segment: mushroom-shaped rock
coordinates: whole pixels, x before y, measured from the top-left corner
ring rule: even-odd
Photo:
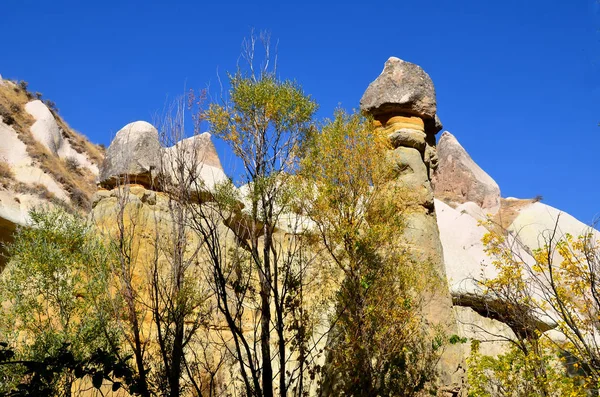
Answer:
[[[447,131],[442,134],[437,146],[438,166],[433,174],[432,181],[435,197],[444,201],[455,204],[461,204],[467,202],[475,202],[484,210],[489,213],[496,214],[500,207],[500,189],[497,183],[484,171],[476,164],[454,136]]]
[[[195,136],[181,140],[171,147],[164,149],[163,156],[163,169],[166,175],[170,177],[171,181],[176,184],[186,181],[194,185],[198,182],[204,186],[192,186],[192,188],[212,189],[217,184],[226,181],[227,178],[222,168],[218,155],[211,139],[211,134],[207,132]]]
[[[391,56],[386,62],[382,73],[369,85],[360,102],[361,110],[370,113],[375,119],[383,119],[390,115],[397,115],[401,114],[417,116],[427,120],[434,120],[433,125],[441,126],[439,119],[435,123],[436,107],[436,97],[434,85],[428,74],[418,65]]]
[[[99,179],[102,187],[111,188],[118,184],[124,178],[128,178],[128,182],[140,184],[150,188],[153,184],[153,180],[160,165],[161,148],[157,129],[149,123],[144,121],[136,121],[125,126],[117,133],[106,152]]]

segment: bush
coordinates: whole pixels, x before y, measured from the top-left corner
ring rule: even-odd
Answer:
[[[73,205],[79,208],[85,209],[89,209],[90,205],[90,203],[89,199],[85,193],[79,189],[75,188],[74,187],[70,193],[70,198]]]
[[[16,122],[11,112],[5,107],[1,104],[0,105],[0,117],[2,117],[2,121],[7,125],[12,125]]]
[[[8,163],[4,161],[0,161],[0,183],[1,183],[3,187],[7,187],[8,183],[13,180],[14,180],[14,174],[12,170],[12,169]]]
[[[49,108],[49,109],[55,113],[58,113],[58,109],[54,101],[52,101],[48,99],[47,99],[42,102]]]
[[[75,173],[80,173],[80,165],[78,160],[74,157],[69,157],[65,159],[65,164],[68,170]]]
[[[0,351],[0,364],[3,352],[8,361],[21,361],[25,367],[12,367],[10,372],[3,371],[5,366],[0,366],[0,373],[6,377],[0,379],[0,395],[62,395],[59,391],[67,390],[70,396],[75,378],[80,378],[82,366],[74,364],[94,362],[95,354],[98,350],[111,351],[116,342],[104,298],[108,290],[108,281],[110,253],[91,226],[82,217],[70,214],[60,209],[48,211],[30,211],[31,227],[18,228],[13,242],[6,246],[9,263],[3,272],[0,284],[0,336],[1,347],[10,346],[12,353]],[[43,390],[33,389],[31,393],[11,394],[13,388],[23,381],[26,386],[43,386]],[[41,380],[42,373],[49,375]],[[33,367],[28,367],[27,363],[32,363]]]

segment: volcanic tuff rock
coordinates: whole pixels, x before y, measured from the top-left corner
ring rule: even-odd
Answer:
[[[199,176],[204,186],[198,188],[211,188],[216,184],[227,180],[209,133],[204,133],[183,139],[170,147],[162,148],[158,132],[154,126],[144,121],[136,121],[125,126],[118,132],[108,148],[101,172],[99,182],[102,187],[111,189],[120,183],[125,182],[142,185],[147,188],[156,189],[155,183],[157,177],[161,174],[175,184],[180,183],[182,179]]]
[[[137,121],[127,125],[119,130],[107,150],[100,174],[100,186],[111,188],[118,184],[121,179],[127,176],[130,182],[139,184],[149,187],[153,184],[153,180],[160,165],[161,146],[159,140],[158,132],[154,126],[144,121]]]
[[[215,185],[226,181],[227,177],[224,172],[217,153],[211,138],[211,134],[207,132],[181,140],[171,147],[163,149],[163,163],[161,167],[171,178],[175,182],[182,178],[187,178],[199,176],[203,186],[195,186],[192,188],[205,188],[212,189]],[[180,172],[183,166],[183,174]]]
[[[391,57],[386,61],[382,73],[369,85],[360,102],[361,110],[366,111],[377,119],[382,115],[393,114],[404,114],[415,115],[425,119],[435,119],[436,111],[436,97],[434,85],[430,77],[422,68],[415,64],[407,62],[395,57]]]
[[[417,65],[392,57],[385,64],[383,72],[369,85],[360,102],[361,110],[373,116],[378,132],[388,135],[395,150],[389,156],[397,175],[397,180],[409,191],[414,193],[405,217],[406,226],[403,237],[411,248],[412,255],[417,262],[427,262],[433,264],[441,279],[446,279],[443,256],[442,245],[436,220],[430,177],[430,171],[436,167],[437,161],[435,146],[435,134],[441,125],[436,116],[436,98],[433,83],[428,75]],[[458,345],[452,345],[447,347],[438,364],[443,395],[463,396],[465,391],[462,387],[464,381],[464,363],[462,347]],[[428,323],[440,326],[450,335],[456,334],[458,329],[448,287],[444,285],[428,298],[429,302],[423,313]]]
[[[377,124],[390,138],[394,149],[390,154],[398,178],[414,195],[412,205],[406,216],[407,228],[405,235],[419,258],[432,260],[439,265],[440,274],[448,280],[449,291],[441,289],[426,313],[431,323],[449,324],[449,332],[482,341],[481,352],[491,354],[503,353],[507,346],[488,337],[492,334],[515,338],[508,317],[501,320],[484,309],[503,304],[485,295],[474,279],[494,277],[497,273],[486,254],[481,240],[487,229],[478,223],[492,212],[494,221],[508,231],[508,238],[519,238],[530,251],[544,243],[539,238],[555,228],[560,236],[569,233],[574,236],[590,230],[586,225],[554,208],[534,200],[502,199],[497,183],[477,165],[453,135],[447,132],[442,135],[436,148],[435,135],[442,127],[436,113],[435,90],[430,78],[419,66],[390,57],[381,74],[367,89],[361,101],[361,110],[373,114]],[[73,189],[85,188],[85,196],[95,190],[94,181],[102,156],[96,147],[68,128],[59,116],[16,84],[0,79],[0,242],[9,241],[16,225],[26,225],[30,208],[54,203],[73,204]],[[206,133],[183,140],[168,148],[161,147],[157,130],[150,123],[139,121],[127,125],[117,133],[107,152],[99,179],[101,187],[92,200],[93,217],[101,227],[111,228],[120,197],[127,193],[129,206],[146,220],[139,227],[157,228],[157,220],[168,226],[167,194],[155,191],[154,181],[160,169],[173,181],[196,172],[209,189],[226,178],[210,135]],[[449,346],[442,361],[442,377],[447,383],[456,383],[459,373],[454,370],[463,363],[460,345]],[[288,233],[311,227],[311,223],[295,214],[282,214],[281,231]],[[552,326],[552,319],[535,317],[536,326],[543,332]],[[125,187],[114,187],[125,175],[132,184]],[[240,193],[248,192],[249,186],[239,188]],[[600,233],[592,231],[598,240]]]
[[[433,172],[432,182],[436,198],[440,199],[455,205],[470,202],[474,202],[487,212],[494,214],[500,209],[500,188],[494,180],[476,164],[452,134],[446,131],[441,136],[437,146],[438,162],[438,168]]]
[[[98,173],[98,164],[102,155],[99,149],[69,127],[55,111],[50,110],[46,104],[36,98],[21,85],[0,78],[0,242],[11,241],[13,233],[17,226],[27,225],[29,221],[29,212],[32,208],[59,205],[77,209],[85,209],[91,196],[95,190],[95,180]],[[0,256],[0,271],[5,258]]]

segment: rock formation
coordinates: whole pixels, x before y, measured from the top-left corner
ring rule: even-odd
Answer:
[[[573,217],[536,200],[503,199],[495,181],[479,167],[452,134],[444,131],[437,145],[435,136],[442,128],[437,112],[435,89],[430,77],[419,66],[391,57],[380,76],[369,85],[361,100],[361,109],[372,116],[379,131],[388,135],[394,149],[390,156],[397,174],[397,180],[413,193],[404,236],[414,250],[417,259],[431,261],[436,265],[441,279],[448,282],[448,289],[440,288],[424,313],[430,323],[445,325],[448,334],[481,340],[481,353],[493,355],[505,352],[508,345],[490,334],[514,338],[517,331],[508,317],[502,317],[502,303],[488,296],[474,283],[475,278],[493,278],[497,273],[485,253],[482,238],[488,230],[478,222],[489,214],[512,238],[518,236],[529,251],[540,246],[539,236],[555,227],[559,235],[570,234],[576,236],[590,229]],[[209,188],[227,179],[209,133],[204,133],[178,142],[170,147],[162,147],[157,129],[147,122],[139,121],[126,125],[116,135],[104,157],[101,151],[67,126],[55,112],[20,86],[0,77],[0,228],[0,242],[9,241],[16,227],[29,223],[28,210],[38,206],[63,205],[85,210],[98,181],[100,187],[91,201],[92,217],[101,228],[112,229],[122,194],[128,194],[128,204],[144,222],[139,223],[139,228],[168,228],[168,195],[159,189],[155,178],[163,177],[173,183],[192,174],[199,175],[205,187]],[[464,359],[467,345],[449,345],[439,365],[444,392],[448,395],[463,395]],[[282,214],[280,230],[293,234],[293,224],[309,229],[312,225],[303,218],[299,224],[297,214]],[[546,332],[553,327],[551,319],[531,318],[539,332]],[[118,184],[128,182],[126,193]],[[241,222],[242,213],[231,222]],[[141,250],[140,258],[150,252]],[[0,255],[0,272],[4,263]],[[248,186],[238,189],[243,194]],[[137,269],[142,275],[146,269]]]
[[[407,189],[415,194],[414,202],[407,212],[405,238],[414,251],[417,260],[430,261],[434,264],[442,280],[446,279],[442,246],[439,236],[430,177],[430,171],[437,166],[437,158],[435,146],[435,135],[441,126],[436,114],[437,110],[434,85],[429,76],[417,65],[392,57],[385,64],[384,70],[378,78],[369,85],[361,100],[361,110],[371,115],[380,131],[390,137],[394,150],[391,156],[399,181],[405,185]],[[458,345],[450,345],[444,353],[439,364],[443,393],[450,396],[464,394],[463,384],[464,366],[462,347]],[[450,295],[447,288],[440,288],[426,308],[426,318],[432,324],[442,324],[450,335],[458,332]]]
[[[27,225],[29,221],[29,212],[32,208],[59,205],[81,210],[87,208],[90,198],[96,189],[95,182],[102,156],[101,150],[82,136],[68,127],[58,114],[20,85],[0,79],[0,242],[9,242],[17,226]],[[4,263],[4,257],[0,255],[0,271]]]
[[[493,355],[505,352],[508,346],[497,337],[511,339],[520,332],[519,327],[523,325],[523,319],[512,319],[503,312],[504,303],[484,293],[474,280],[491,279],[497,276],[497,271],[485,253],[482,238],[488,230],[478,222],[490,215],[491,208],[483,208],[485,202],[496,203],[497,210],[490,219],[507,233],[507,238],[518,239],[525,246],[520,254],[528,265],[535,263],[527,252],[538,248],[544,243],[540,236],[546,235],[556,227],[557,236],[563,236],[567,233],[576,236],[589,231],[589,227],[571,216],[543,203],[530,199],[500,198],[498,186],[471,158],[454,136],[445,132],[440,140],[438,148],[440,163],[434,174],[434,186],[435,204],[440,235],[444,251],[444,261],[459,327],[459,335],[467,338],[481,340],[481,353]],[[542,314],[532,317],[525,323],[539,331],[551,333],[556,324],[552,318]],[[600,233],[593,231],[598,239]]]
[[[160,189],[156,183],[156,179],[160,176],[168,178],[172,183],[199,176],[204,185],[200,188],[212,188],[215,184],[226,180],[226,176],[223,170],[209,133],[200,134],[182,140],[167,148],[162,148],[157,129],[149,123],[144,121],[136,121],[125,126],[118,132],[107,150],[99,179],[100,187],[111,189],[122,183],[138,184],[150,189]]]
[[[107,150],[100,174],[100,185],[108,188],[115,187],[123,178],[128,177],[128,182],[142,185],[148,187],[153,186],[153,181],[160,166],[161,146],[159,140],[158,132],[154,126],[144,121],[137,121],[127,125],[119,130]]]
[[[468,202],[474,202],[487,213],[496,214],[500,208],[500,188],[494,180],[475,163],[453,135],[446,131],[441,136],[437,146],[437,150],[439,161],[439,166],[432,176],[432,182],[436,198],[454,205],[462,204]]]
[[[207,132],[181,140],[171,147],[163,149],[162,157],[163,161],[162,167],[172,180],[176,181],[181,178],[188,178],[198,176],[203,186],[196,186],[193,188],[202,190],[206,189],[210,190],[217,184],[226,181],[227,177],[224,172],[214,145],[212,142],[210,133]]]

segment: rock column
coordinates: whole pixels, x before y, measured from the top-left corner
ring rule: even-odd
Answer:
[[[361,100],[361,110],[373,116],[375,125],[389,136],[393,146],[392,161],[396,168],[399,182],[415,195],[407,212],[404,238],[412,249],[416,261],[427,261],[432,262],[442,281],[441,286],[428,300],[424,315],[430,326],[442,325],[448,337],[458,333],[457,323],[452,308],[452,302],[446,278],[442,247],[436,217],[430,176],[432,171],[437,165],[437,156],[435,146],[435,135],[442,127],[436,114],[436,100],[434,86],[429,76],[417,65],[392,57],[385,64],[384,70],[378,78],[369,85]],[[463,396],[464,363],[462,346],[448,344],[439,363],[440,386],[441,396]]]

